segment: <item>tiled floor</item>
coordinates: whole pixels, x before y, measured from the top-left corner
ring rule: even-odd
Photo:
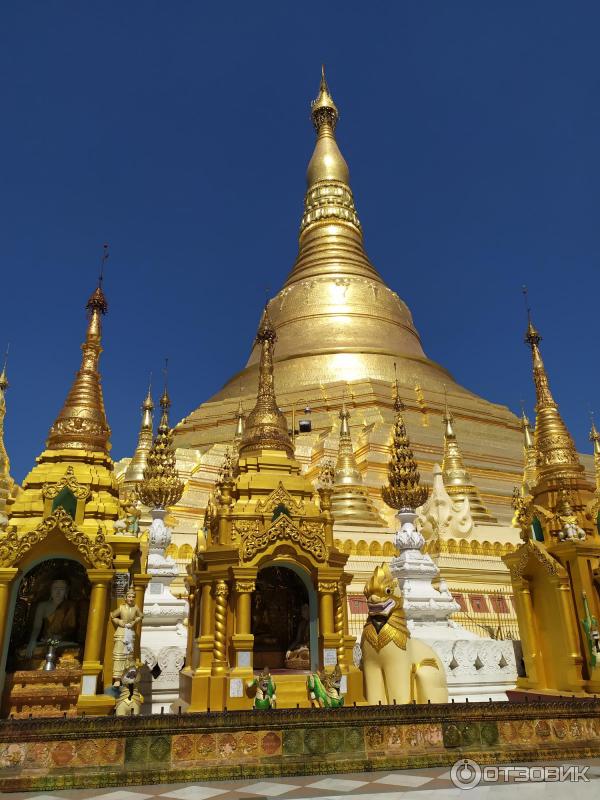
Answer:
[[[588,766],[588,782],[555,783],[551,782],[503,783],[483,783],[467,791],[455,786],[448,768],[348,774],[349,775],[280,777],[275,779],[249,780],[142,786],[123,789],[72,790],[47,793],[16,793],[4,795],[9,800],[148,800],[158,798],[173,800],[263,800],[269,798],[282,798],[286,800],[337,800],[347,796],[355,800],[424,800],[463,796],[470,799],[486,797],[492,800],[514,800],[516,790],[519,794],[519,800],[550,798],[575,800],[600,797],[600,758],[586,761],[573,761],[568,764]],[[559,762],[553,762],[553,766],[558,766]]]

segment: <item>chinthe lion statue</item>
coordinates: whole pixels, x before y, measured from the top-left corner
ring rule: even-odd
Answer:
[[[428,703],[448,703],[447,681],[443,665],[432,649],[422,641],[410,637],[403,608],[403,602],[396,579],[392,576],[388,563],[377,567],[364,589],[368,607],[368,617],[363,632],[361,642],[365,694],[369,705],[386,704]]]

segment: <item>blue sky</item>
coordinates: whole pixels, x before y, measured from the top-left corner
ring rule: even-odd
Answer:
[[[517,411],[522,397],[531,411],[533,391],[520,286],[526,282],[555,396],[580,449],[588,450],[589,406],[600,409],[597,361],[600,247],[598,217],[600,176],[599,3],[590,2],[365,2],[291,3],[112,2],[92,3],[9,1],[0,10],[0,87],[2,95],[0,206],[2,285],[0,348],[11,341],[6,442],[18,481],[31,468],[79,364],[85,302],[94,286],[103,241],[112,247],[104,284],[109,302],[101,364],[115,459],[133,451],[149,371],[159,374],[164,356],[169,356],[174,422],[190,412],[246,362],[267,286],[274,293],[283,282],[296,253],[306,167],[313,145],[308,103],[316,94],[321,61],[326,63],[331,90],[342,114],[337,137],[351,170],[352,184],[371,260],[411,308],[428,356],[445,365],[467,388]]]

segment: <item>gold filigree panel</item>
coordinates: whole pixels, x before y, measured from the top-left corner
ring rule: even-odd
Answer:
[[[80,485],[74,473],[73,467],[69,466],[66,471],[64,477],[55,483],[45,483],[42,488],[42,494],[44,498],[55,499],[62,490],[66,487],[71,491],[77,500],[84,500],[89,496],[90,492],[89,487]]]
[[[57,529],[81,554],[88,565],[98,568],[103,567],[112,567],[113,551],[100,530],[93,539],[78,529],[72,517],[63,509],[59,507],[33,530],[21,536],[14,530],[8,533],[0,543],[0,567],[8,567],[15,566],[21,561],[28,551],[41,542],[50,534]]]
[[[304,504],[300,501],[295,500],[285,488],[281,480],[276,489],[263,501],[259,501],[256,506],[256,513],[261,514],[271,512],[278,506],[283,504],[289,511],[293,515],[300,515],[304,514]]]
[[[259,553],[278,541],[289,540],[311,555],[318,561],[326,561],[327,549],[324,536],[324,523],[314,522],[303,522],[299,526],[283,513],[269,528],[261,532],[257,526],[243,538],[241,550],[242,560],[247,561],[252,559]]]

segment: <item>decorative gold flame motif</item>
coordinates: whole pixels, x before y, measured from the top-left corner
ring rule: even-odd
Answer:
[[[388,484],[381,489],[384,502],[392,508],[414,510],[425,503],[428,495],[428,488],[420,485],[420,476],[407,433],[402,414],[404,406],[399,395],[398,381],[395,381],[394,409],[396,413],[394,425],[390,459],[388,463]]]
[[[110,430],[106,418],[98,364],[102,349],[101,345],[102,317],[107,311],[108,307],[103,291],[99,286],[90,297],[86,306],[89,316],[86,338],[82,346],[83,355],[81,365],[70,391],[60,412],[50,430],[47,445],[48,449],[80,449],[108,453],[109,449]]]
[[[143,479],[137,487],[137,492],[140,499],[144,504],[152,508],[164,509],[177,503],[183,494],[184,484],[180,479],[176,468],[175,449],[173,443],[173,432],[169,425],[168,412],[171,403],[166,386],[160,401],[162,412],[156,436],[147,456],[147,464],[143,474]]]
[[[266,307],[255,339],[261,349],[257,398],[255,406],[247,418],[239,449],[240,455],[246,455],[249,451],[264,449],[282,450],[293,458],[294,453],[285,416],[277,406],[274,387],[273,362],[273,348],[277,337]]]

